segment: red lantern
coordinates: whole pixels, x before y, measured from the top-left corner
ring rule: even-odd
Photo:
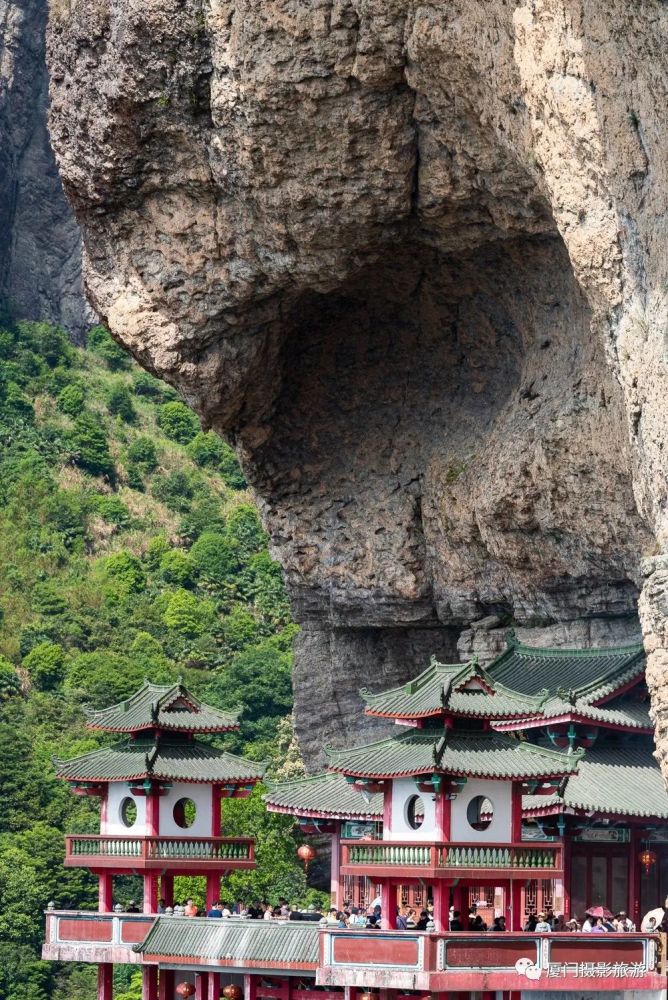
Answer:
[[[222,991],[222,996],[226,998],[226,1000],[243,1000],[243,991],[241,987],[235,984],[230,983],[225,986]]]
[[[302,862],[303,862],[305,871],[307,871],[309,863],[316,857],[316,852],[314,848],[307,844],[301,844],[297,850],[297,855]]]
[[[196,991],[195,986],[188,982],[181,982],[176,988],[175,992],[179,997],[188,998],[194,995]]]
[[[655,864],[657,859],[656,853],[648,848],[646,846],[641,852],[639,856],[639,860],[645,874],[648,875]]]

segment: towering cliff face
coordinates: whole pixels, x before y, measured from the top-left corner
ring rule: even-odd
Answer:
[[[668,718],[668,685],[661,679],[668,653],[668,571],[659,555],[666,546],[666,172],[668,7],[657,0],[634,6],[619,0],[452,0],[425,5],[412,0],[154,0],[55,0],[51,16],[52,132],[68,194],[86,234],[88,290],[113,332],[145,365],[179,386],[207,422],[234,438],[259,498],[303,628],[296,665],[297,721],[303,747],[313,762],[327,737],[340,742],[360,735],[357,687],[385,685],[417,671],[431,651],[444,658],[473,648],[492,650],[500,632],[468,627],[477,621],[551,627],[541,638],[623,638],[633,633],[638,592],[659,730]]]
[[[0,297],[10,302],[20,317],[34,319],[48,319],[64,326],[77,338],[91,325],[92,313],[84,298],[82,285],[80,233],[62,189],[47,131],[48,80],[45,60],[46,0],[0,0]]]

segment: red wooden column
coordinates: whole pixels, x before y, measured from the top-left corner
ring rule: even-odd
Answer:
[[[103,872],[98,875],[99,881],[99,892],[98,911],[102,913],[113,912],[113,874],[110,872]]]
[[[639,832],[632,828],[631,832],[629,856],[628,883],[628,914],[630,918],[635,924],[637,929],[640,929],[641,916],[640,907],[640,874],[638,858],[639,840]]]
[[[158,897],[158,879],[156,875],[152,874],[145,874],[143,878],[143,912],[146,914],[153,914],[157,913]]]
[[[442,842],[449,843],[451,839],[451,823],[452,801],[440,790],[436,796],[435,805],[436,837]]]
[[[156,966],[144,966],[142,970],[142,1000],[159,1000],[158,991],[158,970]]]
[[[161,969],[159,976],[159,1000],[174,1000],[175,980],[175,970],[167,969]]]
[[[146,832],[148,836],[153,837],[159,836],[160,830],[160,789],[158,785],[153,784],[146,796]]]
[[[565,919],[572,918],[571,909],[571,843],[569,835],[565,834],[562,839],[562,856],[564,873],[562,882],[563,888],[563,910]]]
[[[207,913],[212,907],[214,902],[220,901],[220,888],[221,878],[219,874],[209,874],[206,878],[206,904],[205,908]]]
[[[341,825],[337,822],[335,831],[331,838],[331,856],[330,883],[331,905],[336,907],[337,911],[341,909],[343,904],[343,896],[340,877],[341,851]]]
[[[513,843],[519,843],[522,839],[522,782],[513,782],[512,789],[511,839]]]
[[[437,932],[447,932],[449,929],[449,883],[442,879],[436,879],[432,884],[432,895],[434,910],[433,916],[435,927]]]
[[[396,918],[397,898],[396,888],[391,879],[387,878],[382,880],[381,885],[381,928],[384,930],[391,930],[396,928]]]
[[[222,790],[217,786],[212,787],[212,803],[211,834],[212,837],[220,837],[222,826],[221,808]]]
[[[511,904],[511,921],[508,929],[512,931],[521,931],[523,928],[523,922],[522,902],[523,894],[522,892],[523,884],[522,880],[514,879],[510,882]]]
[[[209,982],[208,987],[207,1000],[219,1000],[221,993],[221,975],[215,972],[211,972],[208,974]]]
[[[170,875],[162,875],[160,882],[160,895],[165,901],[165,906],[173,906],[174,902],[174,876]]]
[[[197,973],[195,977],[195,1000],[208,1000],[208,996],[209,974],[205,972],[201,973]]]
[[[98,965],[98,983],[97,996],[98,1000],[113,1000],[113,964],[109,963],[102,963]]]
[[[244,976],[244,1000],[257,1000],[257,979],[256,975],[246,974]]]

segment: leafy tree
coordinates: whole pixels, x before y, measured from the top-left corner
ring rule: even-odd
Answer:
[[[199,431],[186,447],[187,454],[199,467],[217,468],[221,460],[223,453],[223,447],[224,443],[220,437],[213,431]]]
[[[0,705],[10,698],[20,694],[21,688],[20,679],[16,670],[12,663],[3,656],[0,655]]]
[[[85,403],[85,395],[83,389],[77,384],[66,385],[59,394],[57,400],[58,409],[63,413],[75,419],[82,411]]]
[[[238,546],[240,552],[247,556],[251,555],[266,547],[268,538],[261,525],[256,508],[250,504],[239,504],[231,513],[227,520],[225,534],[228,539]]]
[[[203,581],[219,586],[233,579],[241,567],[241,555],[239,546],[226,535],[209,532],[204,532],[191,548],[190,554],[197,571]]]
[[[236,605],[224,621],[224,636],[226,646],[232,650],[241,650],[252,644],[256,640],[258,629],[258,624],[254,616],[242,605]]]
[[[75,425],[70,440],[73,461],[81,468],[93,475],[107,476],[112,481],[115,476],[115,470],[104,431],[95,417],[90,414],[82,413],[75,421]]]
[[[192,558],[186,553],[179,549],[174,549],[164,554],[160,562],[160,575],[165,582],[187,588],[193,583],[194,571],[194,566]]]
[[[96,326],[89,332],[87,340],[87,347],[102,359],[111,371],[118,371],[126,369],[130,366],[130,359],[128,355],[112,338],[106,329],[101,326]]]
[[[159,409],[157,419],[158,425],[169,438],[182,444],[188,444],[200,430],[199,421],[195,415],[184,403],[177,401],[164,403]]]
[[[96,494],[91,497],[91,504],[95,513],[104,520],[110,523],[120,526],[128,526],[131,521],[131,516],[127,505],[116,496],[104,494]]]
[[[117,703],[128,697],[142,685],[144,677],[142,665],[134,662],[128,657],[110,650],[98,650],[97,652],[83,653],[73,659],[68,668],[64,691],[70,695],[88,701],[96,707],[100,707]]]
[[[192,481],[186,472],[176,470],[165,475],[156,475],[153,480],[152,491],[154,497],[165,504],[170,509],[176,511],[187,511],[194,493]]]
[[[137,396],[144,396],[157,401],[170,401],[178,398],[175,390],[170,386],[151,375],[147,372],[140,370],[134,376],[134,390]]]
[[[171,550],[170,544],[165,535],[160,533],[153,536],[148,544],[144,558],[146,564],[150,570],[157,570],[164,555]]]
[[[110,413],[128,423],[134,423],[138,417],[133,403],[131,394],[125,384],[119,382],[114,384],[109,391],[107,399],[107,406]]]
[[[59,645],[49,642],[42,642],[33,648],[23,660],[23,665],[28,671],[35,685],[41,690],[52,690],[62,681],[65,671],[65,652]]]
[[[235,490],[245,489],[248,486],[244,475],[235,453],[231,447],[224,441],[221,457],[218,466],[220,472],[227,486]]]
[[[106,575],[119,583],[129,592],[137,593],[145,589],[146,583],[146,577],[140,559],[128,551],[120,551],[106,558],[104,565]]]
[[[68,608],[66,599],[54,582],[47,581],[34,584],[32,595],[32,606],[35,611],[41,614],[50,616],[63,614]]]
[[[168,628],[186,638],[193,638],[202,635],[213,623],[215,615],[215,610],[211,602],[201,599],[181,588],[174,593],[168,602],[163,615],[164,621]]]
[[[152,439],[145,435],[140,435],[128,446],[127,455],[129,461],[142,469],[147,473],[152,473],[158,466],[158,460],[156,448]]]

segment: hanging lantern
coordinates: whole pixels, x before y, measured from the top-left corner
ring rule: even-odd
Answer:
[[[645,846],[639,855],[639,861],[644,871],[645,875],[649,875],[656,862],[657,858],[656,853]]]
[[[372,992],[369,991],[358,994],[358,1000],[378,1000],[378,996]]]
[[[186,982],[182,982],[177,986],[175,991],[177,996],[181,997],[186,998],[192,997],[196,991],[195,987],[192,983]]]
[[[308,867],[310,863],[316,856],[316,852],[314,848],[307,844],[301,844],[297,850],[297,855],[304,865],[305,872],[308,871]]]
[[[222,996],[227,1000],[243,1000],[243,991],[241,987],[235,984],[230,983],[225,986],[222,991]]]

